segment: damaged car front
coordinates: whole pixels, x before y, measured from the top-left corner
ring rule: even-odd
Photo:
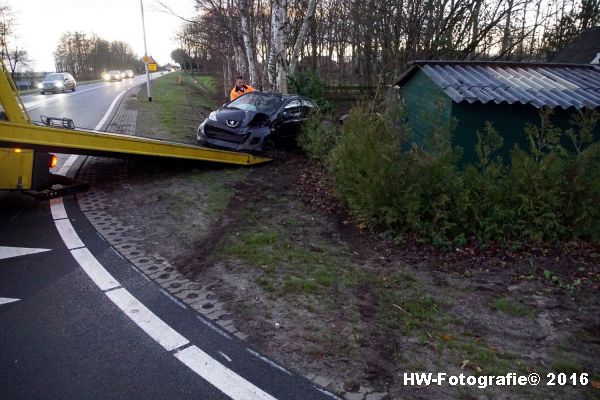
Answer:
[[[296,135],[305,115],[302,111],[302,107],[298,107],[295,114],[290,113],[289,104],[303,104],[300,96],[261,92],[252,92],[239,97],[218,110],[212,112],[200,125],[197,132],[197,140],[200,145],[237,151],[259,152],[271,150],[279,140]],[[309,99],[304,99],[304,103],[314,105]]]

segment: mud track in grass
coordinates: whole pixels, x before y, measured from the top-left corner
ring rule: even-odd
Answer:
[[[600,321],[598,314],[598,253],[591,247],[568,244],[555,251],[529,249],[518,254],[472,253],[466,250],[444,252],[411,244],[394,245],[375,234],[359,231],[347,216],[331,210],[329,199],[307,199],[311,193],[321,192],[318,173],[303,156],[294,155],[257,168],[217,167],[176,161],[146,162],[134,159],[127,164],[130,187],[111,192],[111,213],[142,232],[145,246],[169,259],[176,268],[190,279],[209,284],[234,318],[237,329],[250,335],[249,343],[286,366],[310,377],[321,376],[323,384],[349,397],[365,390],[387,393],[390,398],[536,398],[577,399],[598,396],[592,387],[461,388],[448,386],[420,388],[402,386],[402,372],[422,371],[480,375],[539,372],[589,373],[591,380],[599,381]]]

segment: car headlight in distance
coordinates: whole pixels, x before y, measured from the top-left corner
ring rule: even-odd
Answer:
[[[43,89],[43,82],[42,84],[41,82],[37,84],[37,87],[41,89],[42,87]]]
[[[209,114],[208,119],[213,121],[217,121],[216,116],[216,111],[213,111]]]

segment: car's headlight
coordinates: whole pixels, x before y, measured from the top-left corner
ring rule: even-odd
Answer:
[[[63,87],[64,86],[63,82],[55,82],[55,86],[59,87]]]
[[[213,121],[217,121],[216,114],[217,114],[216,111],[213,111],[209,114],[208,119]]]
[[[43,82],[42,84],[41,82],[37,84],[38,89],[39,88],[43,88]]]

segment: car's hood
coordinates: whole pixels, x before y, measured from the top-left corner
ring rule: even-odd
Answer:
[[[247,111],[233,108],[224,107],[216,111],[216,120],[220,123],[226,125],[231,128],[236,128],[249,126],[257,117],[264,119],[265,117],[270,120],[270,117],[263,113],[251,111]]]

